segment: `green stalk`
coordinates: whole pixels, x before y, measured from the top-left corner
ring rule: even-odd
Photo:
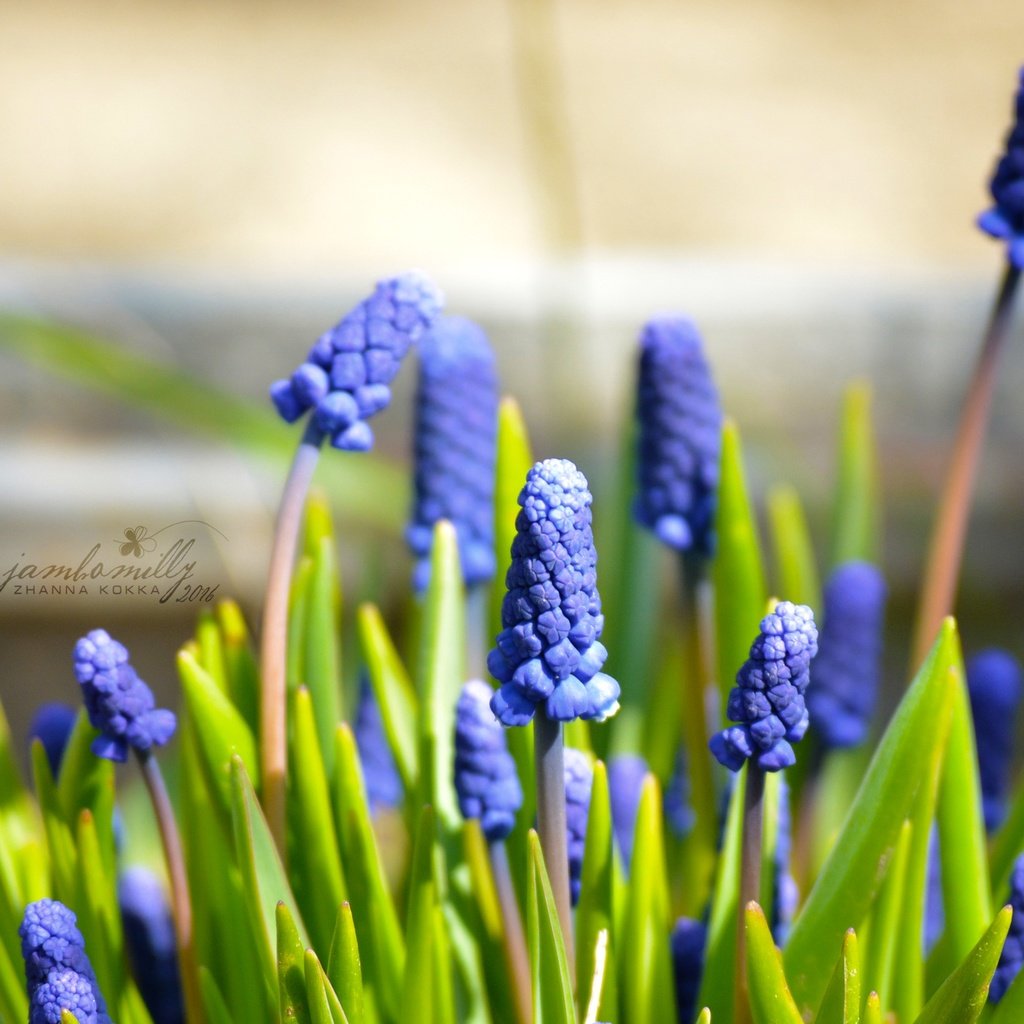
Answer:
[[[742,851],[738,913],[742,915],[749,903],[759,901],[762,851],[765,783],[765,772],[751,760],[747,764],[747,776],[744,794],[744,809],[742,843]],[[736,1001],[735,1018],[736,1024],[749,1024],[752,1020],[747,975],[746,930],[740,922],[737,928],[736,986]]]
[[[520,1024],[531,1024],[532,1016],[531,992],[532,988],[529,960],[522,920],[511,876],[507,851],[504,841],[499,840],[489,844],[490,859],[502,917],[502,934],[505,957],[512,985],[517,1019]]]

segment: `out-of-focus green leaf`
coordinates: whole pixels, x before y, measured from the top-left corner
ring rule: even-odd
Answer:
[[[79,1024],[77,1017],[71,1012],[69,1010],[63,1009],[61,1012],[61,1024]]]
[[[436,902],[436,889],[433,870],[435,839],[434,815],[430,806],[424,806],[420,815],[415,841],[409,882],[408,907],[405,930],[407,949],[399,1020],[407,1021],[414,1020],[429,1024],[434,1024],[433,962],[434,909]]]
[[[878,993],[872,992],[868,995],[862,1020],[862,1024],[883,1024],[880,1002]]]
[[[857,1024],[860,1019],[861,994],[860,957],[856,932],[850,928],[843,938],[842,954],[833,974],[818,1012],[814,1019],[814,1024]]]
[[[235,1024],[238,1019],[248,1019],[243,1017],[233,1017],[229,1011],[222,995],[212,974],[206,967],[201,965],[199,969],[200,986],[205,1010],[208,1020],[208,1024]]]
[[[775,592],[784,599],[809,606],[819,614],[821,609],[821,593],[817,567],[811,538],[803,508],[797,491],[789,486],[781,485],[773,488],[768,494],[767,506],[774,557],[775,575]]]
[[[69,904],[74,902],[76,887],[77,852],[69,823],[64,814],[45,750],[40,740],[34,739],[31,749],[31,761],[36,795],[42,815],[45,834],[54,883],[53,897]]]
[[[747,974],[749,998],[754,1024],[803,1024],[803,1020],[792,997],[784,975],[780,956],[774,944],[770,930],[761,907],[752,901],[745,907],[745,926],[747,946]]]
[[[222,647],[229,692],[232,701],[249,727],[252,734],[256,735],[259,729],[258,706],[259,678],[258,668],[249,632],[240,608],[234,600],[222,600],[217,607],[216,614],[222,637]]]
[[[989,1010],[984,1018],[987,1024],[1017,1024],[1024,1019],[1024,972],[1018,974],[997,1005],[989,1004]]]
[[[989,985],[1000,955],[1011,921],[1012,909],[1004,906],[966,957],[928,1002],[913,1024],[974,1024],[985,1005]]]
[[[905,821],[888,867],[879,895],[872,921],[870,939],[865,958],[865,981],[879,996],[882,1005],[888,1006],[892,1004],[891,991],[901,931],[901,912],[905,899],[905,876],[913,832],[911,822]]]
[[[738,670],[745,660],[763,614],[767,596],[761,552],[756,523],[748,495],[743,468],[740,436],[735,423],[727,419],[723,427],[719,490],[715,526],[716,548],[712,569],[715,597],[714,621],[717,650],[717,680],[721,693],[721,715],[724,723],[728,695]],[[719,1016],[722,1012],[713,1006]]]
[[[366,664],[376,700],[380,710],[385,733],[405,789],[408,793],[415,789],[419,770],[416,738],[418,729],[419,703],[411,683],[378,608],[371,604],[363,604],[357,609],[358,626],[363,658]]]
[[[449,521],[441,520],[435,525],[431,556],[431,576],[425,599],[423,630],[418,673],[422,712],[418,720],[419,729],[420,773],[419,787],[421,803],[432,805],[442,826],[449,831],[456,830],[461,822],[453,780],[455,707],[465,678],[464,657],[464,591],[456,532]]]
[[[575,1024],[576,1018],[571,977],[560,922],[554,901],[539,839],[532,829],[529,838],[529,851],[531,866],[527,890],[527,941],[530,958],[533,992],[534,1024]]]
[[[306,671],[305,663],[306,647],[305,640],[307,613],[310,595],[310,583],[314,569],[313,557],[303,554],[298,560],[293,571],[289,592],[289,603],[286,641],[286,681],[288,691],[293,690],[304,682]]]
[[[432,992],[434,998],[433,1017],[435,1024],[456,1024],[455,993],[452,978],[454,959],[450,945],[445,915],[441,906],[435,906],[433,913],[433,929],[432,952],[434,974]],[[473,1001],[479,1005],[480,998]],[[454,922],[455,917],[448,918]],[[490,1019],[484,1016],[484,1020]]]
[[[956,645],[955,624],[948,619],[930,654],[901,703],[875,753],[841,833],[794,924],[784,953],[786,974],[798,1006],[807,1011],[818,1005],[831,975],[845,930],[859,927],[879,887],[888,857],[895,845],[904,820],[909,815],[915,795],[943,754],[952,712]]]
[[[697,1024],[712,1024],[711,1012],[709,1008],[705,1007],[701,1012],[696,1023]],[[717,1017],[716,1019],[716,1024],[717,1024]]]
[[[293,919],[284,901],[276,904],[276,939],[279,1010],[282,1021],[298,1024],[311,1024],[304,974],[304,955],[303,946]]]
[[[361,962],[357,936],[351,906],[345,901],[338,910],[337,921],[329,952],[327,972],[328,977],[351,1024],[364,1024],[363,984]]]
[[[877,562],[880,548],[880,520],[877,454],[872,423],[871,408],[872,394],[870,385],[864,381],[850,383],[845,392],[840,426],[838,472],[833,508],[830,559],[831,568],[852,560]]]
[[[198,661],[213,680],[224,695],[230,696],[222,636],[214,613],[208,609],[202,609],[199,614],[196,629],[196,642],[198,646]]]

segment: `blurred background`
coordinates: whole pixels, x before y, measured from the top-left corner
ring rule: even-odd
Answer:
[[[828,522],[839,396],[850,377],[872,380],[882,461],[896,675],[905,661],[906,625],[945,455],[1003,255],[972,226],[1008,125],[1024,35],[1024,7],[1005,0],[832,3],[803,0],[545,0],[348,2],[36,0],[3,4],[4,61],[0,64],[0,579],[13,566],[78,563],[95,546],[113,563],[129,531],[192,539],[196,582],[238,597],[252,616],[259,606],[272,517],[295,431],[272,421],[265,387],[296,366],[314,339],[383,277],[414,265],[428,270],[446,292],[450,309],[479,319],[493,337],[505,389],[522,402],[537,454],[574,457],[606,496],[629,411],[635,335],[651,313],[686,310],[701,324],[726,406],[740,424],[755,499],[780,480],[798,487],[822,551]],[[20,594],[0,589],[1,693],[17,731],[36,700],[70,694],[69,650],[76,636],[101,623],[130,642],[143,677],[173,691],[171,652],[189,635],[196,608],[128,594]],[[1017,343],[1003,365],[968,545],[961,609],[968,648],[996,641],[1024,654],[1021,521],[1024,353]],[[410,370],[404,371],[392,410],[376,420],[378,451],[364,462],[329,452],[319,473],[344,523],[349,598],[371,590],[366,576],[383,572],[397,601],[411,566],[398,532],[406,516]]]

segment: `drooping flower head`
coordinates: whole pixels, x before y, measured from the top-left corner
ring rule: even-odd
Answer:
[[[722,416],[718,394],[704,355],[702,341],[694,324],[684,316],[667,316],[648,321],[641,335],[636,414],[639,426],[637,457],[638,492],[634,508],[636,519],[672,548],[704,556],[710,555],[713,543],[712,533],[719,468]]]
[[[1008,902],[1012,908],[1013,915],[1000,957],[989,987],[989,1001],[995,1003],[1000,1001],[1024,964],[1024,855],[1020,855],[1015,863],[1010,880],[1010,890]]]
[[[1019,73],[1019,83],[1014,104],[1015,111],[1013,125],[1007,137],[1004,153],[998,162],[990,184],[994,205],[979,216],[978,225],[985,233],[1006,241],[1008,259],[1016,269],[1024,269],[1024,67]]]
[[[601,670],[608,653],[599,640],[604,623],[596,580],[596,559],[591,522],[591,496],[585,477],[570,460],[550,459],[537,463],[529,472],[518,502],[522,508],[516,519],[517,535],[511,547],[512,562],[506,577],[508,591],[502,604],[502,630],[488,658],[488,669],[501,684],[490,706],[504,726],[526,726],[538,709],[551,720],[568,721],[578,718],[601,721],[618,711],[619,684]]]
[[[707,933],[707,925],[701,921],[684,917],[678,919],[672,931],[670,940],[677,1008],[679,1024],[692,1024],[696,1011],[696,1006],[703,974]]]
[[[76,924],[76,915],[60,902],[50,899],[43,899],[26,906],[19,930],[29,1001],[29,1024],[60,1024],[62,1010],[67,1010],[74,1014],[80,1024],[111,1024],[92,966],[86,953],[84,939]]]
[[[372,814],[382,808],[398,807],[402,803],[403,791],[402,782],[386,735],[380,709],[368,680],[364,676],[360,682],[359,697],[354,728],[355,739],[362,769],[367,798]]]
[[[52,774],[56,777],[68,741],[72,732],[77,715],[77,710],[68,704],[55,702],[42,704],[37,710],[29,727],[29,740],[38,739],[42,742]]]
[[[826,750],[858,746],[866,741],[879,683],[886,584],[878,568],[867,562],[850,561],[837,567],[831,575],[824,590],[824,618],[814,670],[815,683],[807,694],[807,704],[817,732]]]
[[[153,873],[141,866],[132,866],[122,871],[118,879],[118,896],[126,948],[139,991],[155,1024],[182,1024],[184,1017],[184,1005],[179,973],[176,940],[171,911],[163,885]]]
[[[481,680],[471,680],[464,685],[456,706],[454,783],[462,816],[467,819],[478,819],[488,842],[502,841],[511,831],[524,798],[514,761],[508,750],[503,728],[490,711],[491,687]]]
[[[783,601],[761,621],[759,634],[752,645],[749,657],[740,670],[729,698],[727,714],[737,725],[726,728],[711,738],[710,748],[715,757],[729,770],[738,771],[746,760],[754,760],[763,771],[778,771],[796,763],[791,743],[802,739],[809,722],[804,696],[809,679],[810,663],[817,651],[817,633],[811,608]]]
[[[372,294],[317,340],[304,362],[289,379],[277,380],[269,391],[279,414],[288,423],[294,422],[312,407],[317,428],[331,439],[332,446],[345,450],[368,450],[373,445],[373,433],[366,420],[390,404],[390,385],[408,348],[419,339],[441,310],[442,296],[435,286],[421,273],[411,272],[379,282]]]
[[[612,757],[608,764],[608,780],[610,804],[613,828],[623,864],[628,872],[631,861],[636,821],[644,780],[648,772],[648,767],[644,758],[637,755],[626,754]]]
[[[90,722],[101,734],[92,742],[92,750],[97,756],[120,762],[127,760],[129,747],[141,753],[168,742],[175,730],[176,720],[173,712],[156,707],[152,692],[130,664],[128,650],[102,629],[95,629],[78,641],[74,651],[74,670],[81,687]]]
[[[448,519],[456,529],[464,582],[469,586],[489,581],[496,571],[493,544],[493,499],[496,445],[498,388],[494,356],[483,330],[469,319],[445,316],[438,318],[419,344],[420,368],[416,407],[415,442],[415,496],[412,519],[406,534],[409,545],[418,559],[413,578],[415,590],[424,591],[429,580],[433,528],[439,519]]]
[[[589,759],[580,751],[566,746],[564,750],[564,767],[567,837],[571,903],[575,906],[580,894],[586,835],[593,781],[593,772]]]
[[[1021,666],[1009,652],[992,648],[977,653],[967,662],[966,675],[977,742],[978,759],[986,828],[990,833],[997,829],[1005,817],[1017,715],[1022,695]]]

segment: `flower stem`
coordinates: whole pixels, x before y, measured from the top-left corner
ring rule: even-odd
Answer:
[[[575,967],[569,877],[562,724],[552,720],[540,708],[534,718],[535,759],[536,771],[538,832],[551,885],[553,898],[560,918],[571,977],[575,977]]]
[[[502,918],[505,957],[512,985],[517,1018],[521,1024],[531,1024],[532,1014],[531,990],[532,984],[527,949],[520,911],[512,881],[505,843],[500,840],[489,844],[491,864],[498,895]]]
[[[202,1024],[204,1017],[194,936],[192,908],[181,841],[167,789],[157,760],[150,751],[136,751],[145,784],[147,788],[157,821],[163,847],[170,884],[171,902],[187,1024]]]
[[[999,356],[1009,335],[1020,270],[1007,264],[962,411],[928,554],[913,647],[913,666],[921,663],[939,631],[943,618],[952,611],[963,551],[970,502],[982,444],[984,439],[995,382]]]
[[[311,417],[296,453],[283,492],[276,522],[262,621],[261,646],[260,758],[262,801],[268,824],[282,858],[285,854],[285,786],[287,766],[286,731],[286,657],[289,592],[303,509],[324,436]]]
[[[752,761],[748,761],[745,780],[740,889],[737,911],[736,1003],[735,1024],[748,1024],[752,1021],[747,979],[747,952],[744,922],[746,906],[752,901],[757,902],[760,898],[760,887],[765,779],[765,772]]]

